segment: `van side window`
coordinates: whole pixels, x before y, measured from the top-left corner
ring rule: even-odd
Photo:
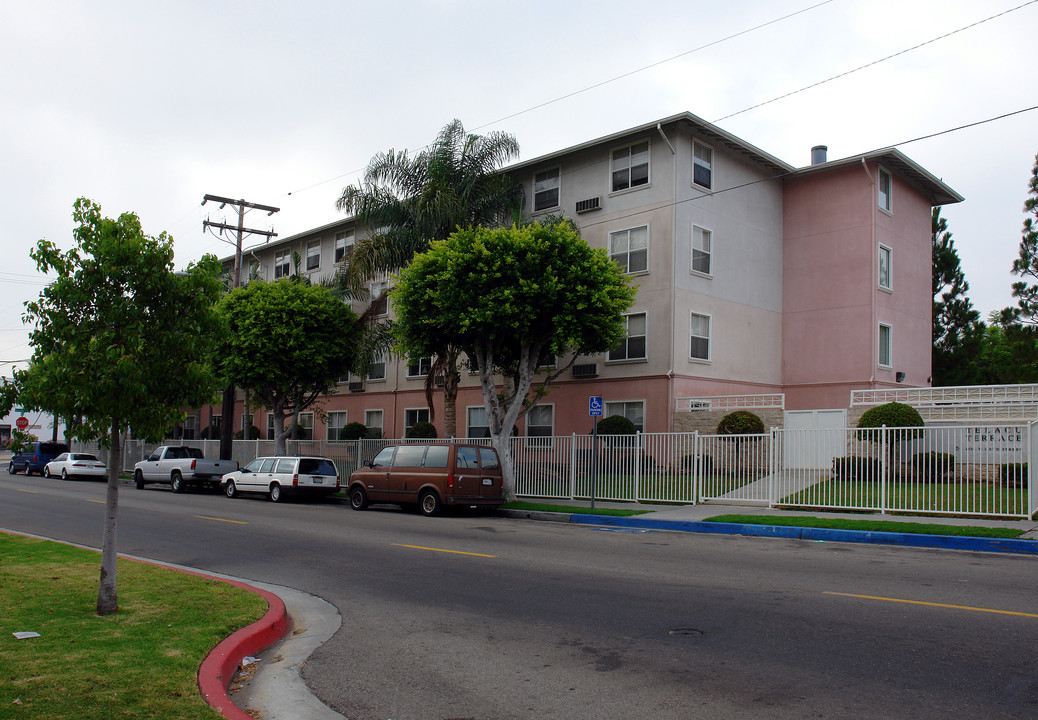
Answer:
[[[500,464],[498,456],[495,450],[491,448],[480,448],[479,452],[481,464],[484,470],[495,469],[495,470],[500,468]]]
[[[449,445],[434,445],[429,447],[426,454],[424,467],[429,468],[445,468],[448,466],[449,454]]]
[[[403,445],[398,448],[393,463],[393,467],[401,467],[414,468],[421,467],[423,457],[427,447],[423,445]]]
[[[371,462],[371,467],[389,467],[392,463],[392,459],[395,448],[395,446],[389,446],[382,449]]]
[[[477,455],[477,449],[473,447],[458,447],[457,452],[456,467],[459,469],[474,469],[478,468]]]

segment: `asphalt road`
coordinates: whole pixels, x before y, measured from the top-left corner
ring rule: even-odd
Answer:
[[[473,515],[427,518],[389,508],[356,513],[343,506],[318,503],[274,504],[260,498],[231,500],[212,494],[174,495],[162,487],[140,491],[124,486],[120,494],[119,551],[306,590],[333,603],[343,615],[343,627],[306,665],[305,678],[320,698],[351,719],[660,718],[1038,718],[1038,559],[1028,557],[877,546],[662,532],[632,532]],[[0,527],[98,546],[101,536],[104,485],[4,475],[0,475]]]

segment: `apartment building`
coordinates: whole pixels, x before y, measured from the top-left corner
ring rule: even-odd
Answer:
[[[562,214],[576,221],[590,246],[604,247],[640,288],[627,317],[628,339],[607,353],[579,359],[519,428],[523,435],[555,435],[589,431],[588,397],[602,396],[606,415],[622,414],[645,432],[672,430],[678,398],[784,393],[786,409],[847,408],[851,390],[929,386],[931,344],[931,207],[963,201],[959,194],[894,148],[829,162],[822,147],[813,148],[811,165],[797,169],[692,114],[684,112],[505,168],[526,190],[527,212],[534,218]],[[385,357],[364,377],[344,377],[335,393],[325,398],[321,413],[303,415],[304,435],[331,440],[347,422],[359,421],[395,438],[416,422],[433,418],[442,433],[442,393],[437,393],[431,409],[423,391],[430,362]],[[245,252],[245,272],[270,281],[299,271],[317,281],[332,275],[364,229],[348,218]],[[458,435],[480,437],[488,431],[477,377],[465,377],[458,398]],[[219,407],[201,409],[190,421],[196,429],[218,423]],[[389,277],[371,282],[372,298],[388,287]],[[256,425],[263,431],[265,411],[259,410]]]

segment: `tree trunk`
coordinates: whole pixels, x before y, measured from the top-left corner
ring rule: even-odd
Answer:
[[[96,610],[97,616],[104,616],[117,612],[118,608],[117,591],[117,519],[119,478],[122,462],[122,448],[118,420],[113,418],[111,433],[111,449],[109,462],[102,553],[102,561]]]

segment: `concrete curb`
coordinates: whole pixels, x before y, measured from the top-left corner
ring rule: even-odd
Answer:
[[[1023,555],[1038,555],[1038,542],[1030,540],[918,534],[877,531],[863,531],[807,527],[688,521],[654,520],[635,517],[624,517],[576,514],[558,514],[576,524],[736,535],[772,537],[820,541],[869,543],[931,548],[1005,553]]]

